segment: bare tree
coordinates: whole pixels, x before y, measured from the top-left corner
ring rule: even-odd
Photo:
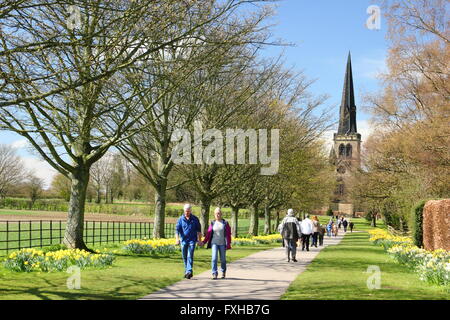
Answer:
[[[13,186],[23,181],[25,175],[25,171],[23,163],[20,158],[12,147],[8,145],[0,144],[0,198],[4,198],[7,194],[9,189]]]
[[[138,103],[145,107],[150,104],[156,104],[138,121],[139,132],[120,144],[118,148],[127,159],[155,189],[155,220],[154,237],[164,237],[164,220],[167,189],[177,187],[168,185],[168,177],[174,166],[172,155],[175,144],[172,140],[174,131],[178,129],[192,129],[194,120],[201,118],[201,114],[207,113],[211,104],[218,108],[219,103],[224,118],[229,117],[232,111],[243,106],[236,100],[247,96],[252,87],[247,84],[237,92],[231,88],[237,87],[249,65],[253,63],[256,49],[250,50],[250,46],[260,47],[268,35],[263,33],[262,22],[270,12],[262,9],[250,17],[226,17],[219,19],[208,29],[200,29],[190,39],[178,44],[173,49],[150,54],[151,61],[142,64],[137,76],[133,74],[127,75],[127,81],[132,88],[145,93],[140,96]],[[165,91],[176,82],[177,89],[158,101],[159,94]],[[209,203],[203,202],[209,212]],[[215,11],[215,5],[210,7],[211,12]],[[205,225],[204,218],[201,225]]]
[[[27,174],[27,175],[25,183],[25,189],[26,189],[31,201],[31,207],[33,206],[35,202],[41,195],[44,189],[44,180],[36,176],[34,173],[31,172]]]
[[[104,155],[111,146],[135,133],[132,129],[144,112],[152,108],[154,104],[148,105],[143,109],[116,99],[110,94],[120,82],[119,71],[132,66],[146,58],[150,53],[159,51],[177,42],[225,14],[244,1],[231,0],[222,2],[213,13],[204,14],[201,5],[210,1],[183,2],[172,0],[152,0],[120,1],[89,0],[72,2],[77,13],[74,17],[67,12],[68,8],[66,1],[57,1],[11,10],[2,21],[0,65],[0,128],[13,131],[25,137],[44,160],[59,172],[71,180],[71,192],[67,225],[63,242],[69,247],[87,249],[83,239],[83,226],[86,191],[88,184],[90,167]],[[196,23],[177,28],[181,21],[192,20],[187,18],[195,13],[203,16]],[[127,100],[132,100],[140,92],[130,91],[125,95]],[[105,123],[109,124],[105,130]]]

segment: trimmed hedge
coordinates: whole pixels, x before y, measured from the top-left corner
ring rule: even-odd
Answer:
[[[425,200],[424,200],[420,202],[412,209],[413,223],[413,239],[414,245],[415,245],[420,248],[423,248],[423,209],[426,202]]]

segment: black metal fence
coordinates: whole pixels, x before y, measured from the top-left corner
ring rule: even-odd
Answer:
[[[62,243],[66,226],[66,220],[46,220],[20,221],[0,221],[0,252],[18,250],[25,248],[44,247]],[[107,221],[84,221],[84,240],[86,244],[98,244],[118,242],[134,239],[151,238],[154,226],[153,222],[129,222]],[[175,224],[171,223],[166,223],[164,229],[166,237],[175,237]]]

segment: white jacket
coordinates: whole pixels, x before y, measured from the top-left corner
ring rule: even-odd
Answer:
[[[306,235],[314,233],[313,232],[313,224],[311,219],[307,218],[301,221],[301,233]]]

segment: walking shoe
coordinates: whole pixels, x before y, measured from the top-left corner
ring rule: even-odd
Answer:
[[[216,280],[218,278],[218,274],[216,273],[214,273],[212,277],[212,280]]]
[[[193,273],[191,272],[189,273],[188,273],[186,277],[187,279],[191,279],[193,277]]]
[[[294,257],[292,260],[293,262],[297,262],[297,261]]]
[[[222,275],[222,277],[220,278],[225,279],[226,276],[226,272],[223,272]]]
[[[287,262],[290,262],[290,259],[288,257]]]

